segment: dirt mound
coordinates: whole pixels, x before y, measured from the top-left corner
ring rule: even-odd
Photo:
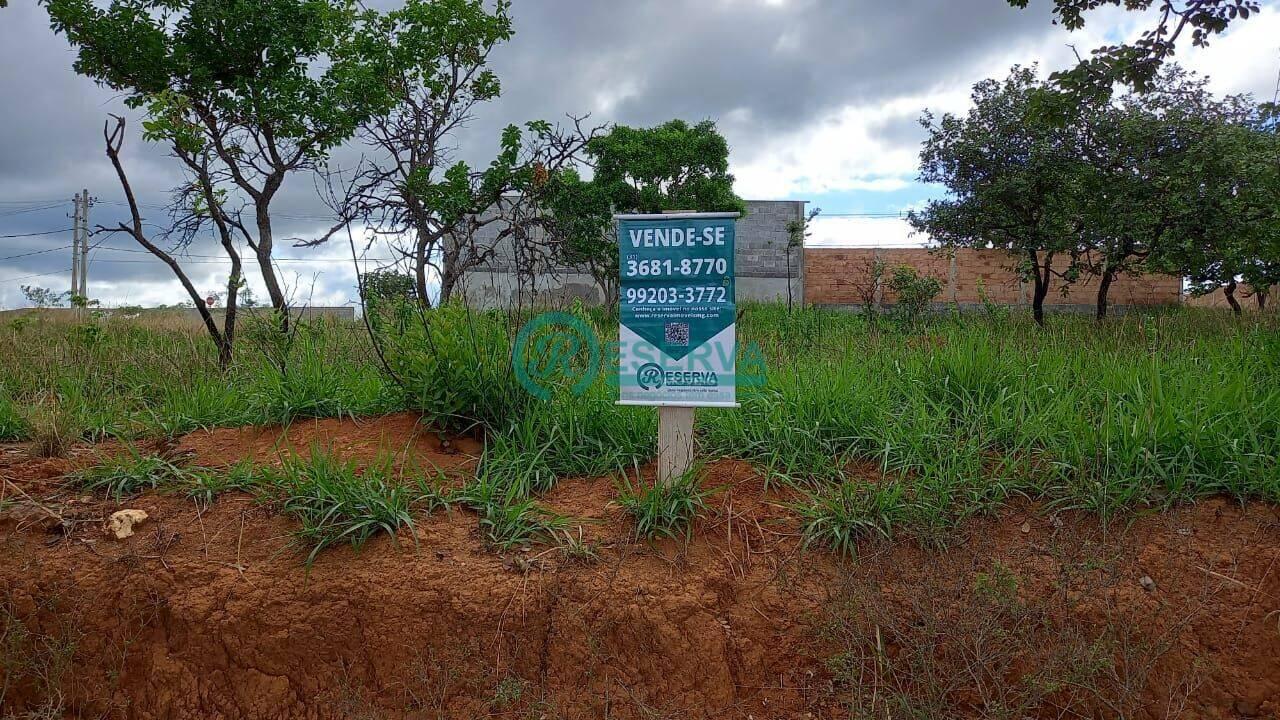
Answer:
[[[359,555],[346,548],[325,551],[308,571],[292,541],[293,524],[245,495],[230,495],[202,510],[183,498],[152,494],[121,504],[67,494],[55,485],[60,461],[34,461],[0,453],[0,472],[34,497],[76,516],[71,526],[48,529],[30,520],[28,502],[10,491],[0,515],[0,585],[3,589],[5,711],[26,712],[45,704],[73,717],[168,718],[473,718],[779,718],[928,715],[1034,717],[1271,717],[1280,712],[1280,516],[1274,508],[1215,500],[1103,529],[1094,519],[1042,512],[1031,504],[965,526],[947,550],[925,550],[916,542],[868,543],[857,562],[802,548],[789,500],[744,463],[712,463],[705,483],[723,489],[688,541],[636,542],[626,519],[610,502],[617,492],[610,478],[565,479],[544,501],[582,521],[571,549],[539,546],[503,556],[483,547],[474,514],[460,510],[416,518],[415,532],[373,541]],[[219,431],[188,436],[177,445],[202,464],[276,456],[278,448],[324,442],[363,462],[382,454],[464,470],[480,447],[457,439],[446,443],[403,415],[376,422],[322,421],[280,430]],[[133,537],[116,542],[104,533],[99,520],[126,505],[149,515]]]

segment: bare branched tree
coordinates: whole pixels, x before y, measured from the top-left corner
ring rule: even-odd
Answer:
[[[171,208],[173,222],[168,230],[162,232],[160,240],[171,247],[166,251],[148,235],[141,210],[120,157],[126,131],[126,120],[112,115],[113,120],[103,124],[105,148],[125,195],[130,214],[129,221],[120,223],[114,227],[98,226],[99,232],[127,234],[148,252],[166,264],[178,279],[192,301],[208,333],[218,348],[220,366],[224,369],[231,363],[235,335],[238,292],[243,280],[241,257],[235,244],[232,228],[240,224],[240,218],[224,211],[222,199],[210,174],[209,157],[182,153],[182,159],[191,172],[191,180],[175,192],[175,201]],[[231,264],[227,282],[227,300],[221,329],[201,295],[175,255],[176,251],[189,245],[196,235],[212,223]]]
[[[484,169],[475,169],[457,158],[457,134],[472,118],[476,106],[500,95],[500,83],[487,65],[490,51],[513,34],[506,2],[489,9],[480,0],[461,0],[449,3],[411,2],[387,15],[376,28],[377,45],[386,49],[388,92],[394,100],[387,110],[361,122],[357,135],[371,151],[358,168],[324,184],[343,190],[331,204],[341,219],[326,235],[299,245],[316,245],[327,242],[352,223],[365,225],[372,240],[383,239],[412,267],[418,301],[424,307],[431,306],[430,284],[438,277],[440,302],[449,300],[465,272],[490,260],[501,242],[526,243],[546,236],[532,231],[541,222],[537,207],[539,192],[551,174],[574,160],[590,135],[578,117],[565,129],[539,120],[503,130],[499,155]]]

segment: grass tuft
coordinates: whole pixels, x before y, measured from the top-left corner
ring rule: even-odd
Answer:
[[[148,490],[155,490],[163,485],[186,482],[192,477],[191,472],[160,456],[143,454],[129,446],[126,452],[109,457],[99,464],[74,473],[70,477],[71,481],[79,487],[90,492],[102,492],[118,500],[136,495]]]
[[[541,505],[531,498],[507,503],[497,503],[485,506],[482,512],[479,524],[486,541],[493,548],[505,551],[518,546],[554,542],[557,532],[567,526],[568,520]]]
[[[805,547],[818,545],[850,557],[856,556],[858,542],[871,537],[889,538],[895,525],[901,521],[904,510],[907,506],[903,486],[892,481],[877,485],[855,484],[846,480],[833,490],[811,496],[809,502],[792,506],[801,518]]]
[[[282,497],[282,512],[299,520],[302,526],[296,534],[299,541],[310,549],[306,562],[309,567],[322,550],[338,544],[347,543],[357,550],[376,535],[386,533],[395,541],[400,528],[412,528],[412,494],[409,489],[392,482],[389,463],[372,466],[360,471],[354,463],[340,461],[329,453],[314,447],[308,457],[286,459],[273,482]]]
[[[32,441],[31,455],[38,458],[48,458],[63,457],[74,443],[81,439],[83,431],[75,414],[60,402],[38,403],[28,408],[21,423]]]
[[[634,487],[625,481],[620,485],[617,503],[635,520],[635,529],[637,537],[654,538],[660,536],[673,537],[690,532],[694,521],[700,514],[709,511],[707,500],[719,491],[702,489],[700,485],[700,469],[693,469],[669,484]]]
[[[201,506],[208,506],[220,495],[231,492],[239,492],[252,493],[260,490],[270,480],[265,472],[246,459],[226,468],[201,468],[190,472],[187,477],[187,496]]]

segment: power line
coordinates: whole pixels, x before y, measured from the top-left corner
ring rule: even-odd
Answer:
[[[70,267],[64,269],[45,273],[33,274],[19,277],[0,279],[0,284],[5,284],[33,278],[55,275],[65,273],[70,271]]]
[[[0,261],[5,261],[53,252],[65,250],[71,248],[70,244],[65,246],[32,252],[0,258]]]
[[[70,231],[74,228],[65,228],[63,229],[31,233],[0,235],[0,239],[6,239],[41,236],[52,235]]]
[[[337,219],[337,215],[302,215],[273,212],[271,217],[283,219],[308,220],[318,220],[333,221]],[[169,210],[168,206],[143,203],[138,203],[138,207],[165,210]],[[108,204],[124,207],[128,207],[128,203],[123,201],[102,201]]]
[[[8,210],[4,212],[0,212],[0,217],[10,216],[32,212],[52,209],[61,207],[63,203],[59,202],[60,203],[46,205],[37,207],[27,208],[15,210]]]
[[[336,263],[344,263],[348,258],[287,258],[273,257],[272,262]],[[194,259],[209,259],[220,262],[229,262],[229,258],[219,255],[195,254],[181,254],[174,257],[181,260]],[[152,255],[149,251],[136,249],[95,246],[97,250],[138,254]],[[377,262],[396,262],[397,258],[366,257],[360,259]],[[99,262],[126,263],[133,262],[148,262],[140,260],[135,261],[121,260],[100,260]],[[196,264],[213,264],[211,263],[202,263],[197,260],[188,260]]]

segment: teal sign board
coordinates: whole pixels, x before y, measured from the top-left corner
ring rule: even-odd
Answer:
[[[734,255],[736,213],[693,213],[658,215],[618,215],[620,290],[620,402],[626,404],[686,406],[735,406],[736,305]]]

